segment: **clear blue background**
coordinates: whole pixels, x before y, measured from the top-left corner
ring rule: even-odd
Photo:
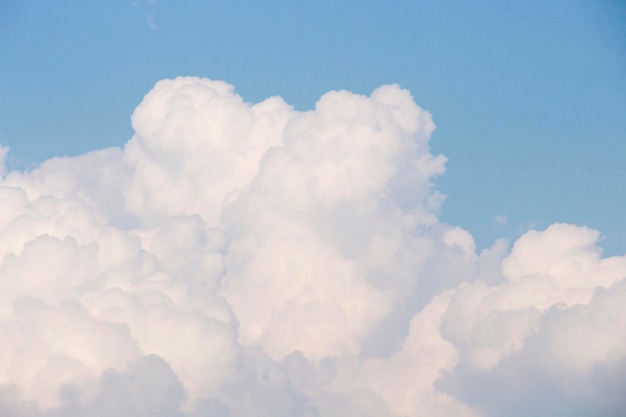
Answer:
[[[73,0],[60,1],[2,0],[0,4],[0,142],[11,147],[8,166],[24,170],[53,155],[75,155],[98,148],[122,145],[132,134],[129,118],[133,110],[158,79],[180,75],[204,76],[233,83],[245,100],[256,101],[278,94],[301,110],[311,109],[319,96],[330,89],[345,89],[364,94],[385,83],[398,83],[412,91],[418,104],[432,112],[438,128],[432,139],[433,151],[448,156],[447,172],[436,184],[448,197],[441,220],[465,227],[474,235],[480,247],[488,246],[499,236],[514,238],[529,227],[543,227],[557,221],[588,225],[603,232],[606,254],[625,254],[626,250],[626,1],[558,0],[547,1],[483,0],[382,1],[192,0],[119,1]],[[495,221],[497,215],[505,215],[509,222],[502,226]]]

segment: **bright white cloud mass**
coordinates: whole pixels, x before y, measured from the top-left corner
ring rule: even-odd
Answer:
[[[437,220],[443,196],[434,189],[433,180],[444,172],[445,156],[430,154],[429,141],[434,125],[430,114],[416,105],[409,92],[394,85],[381,87],[367,97],[340,90],[325,94],[312,111],[298,112],[277,96],[256,104],[247,103],[225,82],[183,77],[158,82],[131,116],[135,134],[125,147],[99,150],[73,158],[52,158],[30,172],[3,172],[0,197],[0,415],[8,417],[132,416],[136,417],[275,416],[297,417],[394,416],[464,417],[491,416],[622,416],[626,408],[626,257],[602,258],[596,230],[558,223],[542,231],[529,231],[511,245],[502,240],[478,253],[470,233]]]

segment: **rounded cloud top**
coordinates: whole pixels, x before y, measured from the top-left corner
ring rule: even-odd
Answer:
[[[602,258],[596,230],[561,223],[522,235],[509,249],[505,241],[479,253],[469,232],[437,220],[443,198],[432,181],[444,172],[446,157],[431,154],[429,142],[435,127],[430,114],[415,103],[410,93],[396,85],[382,86],[367,96],[336,90],[322,96],[313,110],[299,113],[278,96],[249,104],[226,82],[190,77],[159,81],[131,115],[135,134],[122,149],[97,150],[74,158],[52,158],[29,172],[0,172],[0,335],[0,415],[11,417],[110,415],[181,417],[217,416],[474,416],[571,414],[581,409],[609,417],[625,406],[618,387],[626,381],[626,257]]]

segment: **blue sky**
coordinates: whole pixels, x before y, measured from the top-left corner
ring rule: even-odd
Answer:
[[[180,75],[194,75],[229,81],[247,101],[258,101],[277,94],[300,110],[310,109],[322,94],[336,88],[367,94],[382,84],[397,83],[411,91],[417,103],[432,112],[437,128],[431,143],[434,151],[448,156],[447,172],[436,184],[449,197],[443,207],[442,220],[468,229],[483,248],[501,236],[513,238],[531,227],[542,228],[556,221],[583,224],[600,230],[605,237],[603,245],[607,254],[626,253],[626,163],[626,7],[622,1],[506,1],[502,0],[454,1],[320,1],[314,2],[268,1],[74,1],[51,2],[7,0],[0,5],[0,143],[10,146],[9,168],[22,170],[54,155],[75,155],[99,148],[123,145],[132,135],[129,115],[157,80]]]

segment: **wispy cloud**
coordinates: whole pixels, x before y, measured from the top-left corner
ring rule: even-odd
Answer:
[[[146,13],[147,22],[151,29],[156,30],[157,28],[157,26],[154,20],[152,13]]]
[[[132,0],[131,3],[132,6],[135,7],[142,5],[145,10],[145,15],[148,26],[155,31],[158,27],[154,19],[154,16],[152,11],[152,7],[155,3],[155,0],[144,0],[146,1],[138,0]]]

